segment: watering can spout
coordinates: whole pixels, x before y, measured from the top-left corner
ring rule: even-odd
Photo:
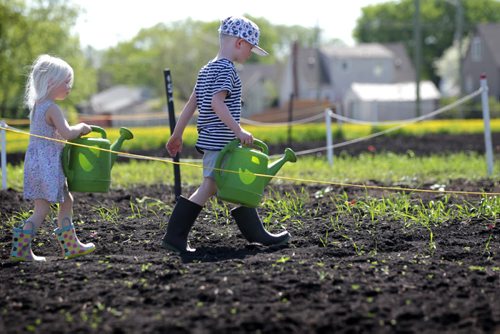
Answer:
[[[111,145],[110,150],[113,151],[119,151],[121,148],[124,141],[127,140],[133,139],[134,136],[130,130],[124,127],[121,127],[119,133],[120,133],[120,137]],[[117,157],[117,153],[111,153],[111,167],[113,166],[115,161]]]
[[[285,151],[284,155],[278,160],[269,165],[268,170],[268,175],[273,176],[277,174],[277,173],[282,167],[286,162],[296,162],[297,160],[295,153],[290,148],[286,148]],[[267,177],[265,181],[265,184],[269,183],[271,179],[271,177]]]

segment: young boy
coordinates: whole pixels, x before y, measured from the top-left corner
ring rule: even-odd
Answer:
[[[199,71],[197,81],[193,91],[181,114],[173,133],[166,145],[167,150],[172,157],[182,150],[182,135],[189,121],[197,108],[199,112],[197,123],[198,137],[196,148],[203,153],[203,181],[199,188],[188,198],[180,196],[169,220],[166,233],[162,241],[162,247],[181,253],[196,251],[187,244],[187,236],[202,208],[209,198],[215,195],[217,190],[213,170],[218,154],[227,143],[236,137],[243,144],[253,144],[253,135],[239,125],[241,113],[241,81],[237,73],[233,62],[244,63],[250,56],[252,52],[265,57],[268,53],[258,46],[260,30],[255,23],[244,17],[228,17],[222,21],[219,30],[220,46],[217,56]],[[291,235],[286,231],[276,234],[271,234],[265,230],[257,213],[256,209],[241,206],[232,210],[231,213],[244,237],[250,242],[254,242],[266,245],[279,245],[287,243]]]

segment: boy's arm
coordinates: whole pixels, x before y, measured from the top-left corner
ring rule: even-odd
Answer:
[[[184,107],[178,120],[175,127],[174,131],[166,144],[166,148],[171,157],[177,156],[175,155],[182,150],[182,136],[184,131],[186,127],[193,115],[197,107],[196,99],[196,95],[194,91],[193,91],[188,101]]]
[[[224,102],[227,95],[227,91],[220,91],[213,96],[212,101],[212,108],[224,124],[230,128],[242,144],[252,144],[253,140],[253,137],[251,133],[245,130],[235,121],[225,103]]]

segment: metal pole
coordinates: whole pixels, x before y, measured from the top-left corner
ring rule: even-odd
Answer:
[[[7,124],[6,124],[4,120],[3,119],[0,123],[0,124],[2,128],[0,131],[1,153],[1,159],[2,181],[2,189],[5,190],[7,189],[7,171],[6,166],[7,162],[6,155],[6,131],[5,129]]]
[[[327,154],[328,162],[330,166],[333,166],[333,142],[332,138],[331,119],[331,114],[330,116],[331,111],[328,107],[326,110],[325,108],[325,119],[326,127],[327,147]]]
[[[294,95],[293,92],[290,96],[290,99],[288,111],[288,119],[287,138],[287,143],[289,147],[292,147],[292,132],[293,112],[293,107]]]
[[[420,75],[422,59],[421,46],[422,48],[421,41],[421,34],[420,11],[420,0],[414,0],[415,4],[414,29],[415,59],[416,87],[416,116],[419,117],[421,113],[420,106],[421,102],[420,93],[420,85],[421,77]]]
[[[172,134],[174,130],[176,125],[176,121],[174,108],[173,93],[173,86],[170,69],[164,69],[164,76],[166,91],[168,111],[169,117],[170,133]],[[181,178],[179,160],[179,152],[173,159],[174,163],[173,167],[174,171],[174,191],[176,198],[179,198],[181,194]]]
[[[486,75],[487,74],[483,73],[480,78],[481,87],[483,90],[481,94],[482,107],[483,115],[484,128],[485,146],[486,157],[487,167],[488,176],[491,176],[493,172],[493,158],[492,141],[490,125],[490,119],[488,97],[488,89]]]
[[[457,23],[456,32],[456,37],[458,44],[458,55],[459,87],[459,91],[460,97],[464,97],[465,87],[464,89],[463,67],[463,54],[462,50],[463,46],[463,41],[462,43],[463,36],[464,16],[462,0],[456,0],[456,25]],[[464,117],[464,111],[461,103],[459,106],[459,115],[462,120]]]

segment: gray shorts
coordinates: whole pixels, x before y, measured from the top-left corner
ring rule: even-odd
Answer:
[[[219,155],[220,151],[214,151],[206,150],[204,151],[203,160],[203,177],[206,177],[215,178],[214,173],[214,169],[218,155]]]

